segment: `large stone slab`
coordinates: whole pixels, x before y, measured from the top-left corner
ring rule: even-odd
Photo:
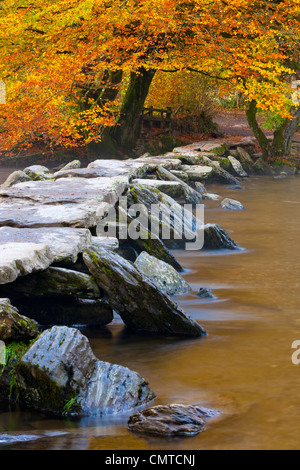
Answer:
[[[121,317],[126,325],[133,329],[154,334],[161,334],[177,336],[198,337],[207,334],[198,323],[187,316],[179,306],[167,295],[161,292],[153,282],[145,276],[130,262],[115,253],[104,250],[97,250],[90,248],[83,253],[84,262],[102,290],[106,293],[109,303]]]
[[[185,155],[195,155],[196,152],[208,152],[220,156],[224,154],[228,148],[228,146],[225,141],[216,140],[214,141],[202,141],[191,144],[186,146],[174,148],[173,152],[178,154]]]
[[[104,214],[110,205],[105,202],[84,203],[70,204],[53,204],[33,203],[28,200],[11,199],[9,198],[7,203],[3,202],[0,206],[0,226],[6,226],[24,228],[53,227],[91,228],[97,226],[101,221]]]
[[[47,269],[51,264],[65,261],[76,262],[78,256],[86,247],[92,243],[92,237],[90,231],[86,229],[54,228],[23,229],[8,227],[2,227],[0,230],[0,284],[3,284],[15,281],[20,276],[24,276],[33,272]]]
[[[106,202],[110,204],[115,204],[128,186],[128,177],[121,176],[119,177],[103,177],[91,179],[75,178],[62,178],[57,180],[43,181],[36,181],[21,183],[0,191],[0,197],[18,198],[38,202],[45,204],[65,204],[69,203]]]
[[[100,175],[104,177],[113,177],[126,176],[130,178],[137,178],[142,177],[146,174],[149,169],[147,162],[135,160],[128,160],[124,161],[116,160],[96,160],[88,165],[87,170],[91,171],[91,170],[95,171]]]
[[[204,181],[209,179],[213,174],[213,168],[209,166],[203,165],[195,165],[191,166],[185,165],[181,168],[186,172],[188,176],[190,181]]]
[[[36,273],[17,280],[14,284],[14,293],[19,293],[32,296],[42,296],[51,295],[70,296],[87,299],[99,299],[101,296],[100,290],[92,276],[87,274],[63,268],[51,267],[40,273]]]
[[[10,243],[0,245],[0,284],[10,283],[16,280],[19,276],[23,276],[31,273],[35,271],[43,270],[47,268],[53,263],[54,259],[53,254],[48,246],[44,244],[32,243]]]
[[[179,170],[181,166],[181,162],[178,158],[174,158],[171,156],[167,155],[155,156],[144,157],[142,156],[135,160],[135,161],[143,163],[147,163],[148,164],[150,168],[154,169],[158,167],[159,166],[161,166],[169,170]]]

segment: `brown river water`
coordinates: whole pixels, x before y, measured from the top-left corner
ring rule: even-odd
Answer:
[[[292,343],[300,338],[300,248],[300,176],[277,179],[254,176],[245,182],[245,190],[234,190],[221,186],[211,186],[210,190],[241,201],[246,211],[224,211],[218,207],[218,202],[209,201],[206,205],[205,221],[219,223],[244,250],[235,252],[177,251],[176,256],[186,270],[184,277],[193,287],[193,293],[177,299],[185,311],[205,328],[208,334],[205,338],[189,340],[143,336],[125,332],[122,324],[117,318],[104,330],[82,330],[89,339],[94,352],[99,359],[123,365],[137,371],[147,380],[158,397],[154,404],[182,403],[187,404],[199,403],[222,412],[220,417],[209,423],[204,432],[195,437],[170,439],[136,435],[127,430],[127,416],[118,418],[53,419],[38,413],[22,412],[0,413],[0,449],[39,449],[158,450],[249,449],[300,449],[300,367],[292,363]],[[210,287],[216,296],[216,300],[203,300],[194,295],[200,287]],[[11,435],[24,434],[19,443],[1,444],[1,433]],[[21,440],[34,438],[38,439],[25,442]]]

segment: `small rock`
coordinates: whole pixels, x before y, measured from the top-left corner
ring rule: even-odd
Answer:
[[[217,200],[221,197],[219,195],[212,193],[205,193],[201,196],[203,196],[203,200]]]
[[[234,190],[245,190],[245,187],[244,187],[240,185],[236,185],[232,186],[228,186],[227,189]]]
[[[223,209],[230,210],[244,210],[244,206],[238,201],[232,199],[226,198],[221,202],[221,206]]]
[[[202,195],[206,193],[206,189],[204,185],[200,182],[196,181],[198,182],[195,182],[195,186],[196,190],[199,194],[203,194]]]
[[[171,404],[173,405],[159,406],[155,406],[140,412],[138,412],[129,418],[128,427],[130,431],[162,436],[193,436],[198,434],[204,430],[205,422],[207,418],[211,417],[209,412],[196,405],[189,405]]]
[[[205,298],[215,299],[215,297],[212,292],[209,288],[200,288],[197,294],[196,294],[198,297]]]

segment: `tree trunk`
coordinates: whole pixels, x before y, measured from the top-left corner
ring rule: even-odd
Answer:
[[[249,105],[247,112],[247,117],[248,123],[262,151],[264,160],[268,160],[272,155],[272,148],[270,143],[266,136],[260,127],[257,121],[257,104],[256,100],[252,100]]]
[[[131,74],[130,82],[123,102],[118,123],[112,129],[110,134],[116,145],[120,149],[125,152],[134,148],[140,135],[141,127],[141,115],[149,89],[155,74],[155,70],[147,70],[142,67],[137,73],[133,72]]]
[[[300,106],[293,108],[291,112],[293,119],[286,119],[280,127],[276,130],[274,134],[274,138],[272,148],[272,152],[274,157],[282,157],[290,155],[293,137],[297,130],[300,122]]]
[[[93,83],[91,79],[91,84],[87,89],[83,89],[82,92],[83,97],[81,106],[83,110],[89,110],[92,102],[104,107],[107,103],[115,100],[119,92],[123,77],[123,70],[118,70],[114,71],[106,70],[104,73],[100,84]],[[109,129],[104,129],[101,142],[92,142],[88,144],[86,149],[88,158],[90,161],[94,160],[103,154],[112,155],[115,151],[115,147],[110,136]]]

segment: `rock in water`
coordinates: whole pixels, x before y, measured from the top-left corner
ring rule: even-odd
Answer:
[[[169,295],[174,295],[188,293],[191,291],[191,287],[189,285],[179,273],[170,265],[152,256],[145,252],[142,252],[135,261],[135,265],[138,269],[140,271],[152,280],[156,284],[158,288],[164,292]]]
[[[129,418],[128,429],[134,432],[150,434],[162,436],[193,436],[198,434],[204,430],[205,420],[207,417],[211,417],[209,413],[196,405],[186,405],[172,404],[174,405],[158,406],[152,407],[141,412],[138,412]]]
[[[204,230],[204,240],[205,238],[204,247],[206,249],[226,249],[235,250],[239,249],[238,245],[231,239],[226,231],[222,227],[217,224],[206,224]]]
[[[18,341],[27,341],[36,338],[39,333],[38,323],[33,320],[19,314],[19,312],[16,308],[12,306],[9,299],[3,298],[5,299],[0,299],[0,340],[7,342]]]
[[[196,294],[198,297],[206,299],[207,298],[211,299],[215,299],[216,298],[213,294],[211,290],[208,288],[200,288],[197,294]]]
[[[221,206],[223,209],[230,210],[244,210],[244,207],[239,201],[228,198],[226,198],[221,202]]]
[[[138,406],[144,405],[154,399],[155,395],[146,382],[139,374],[124,367],[100,361],[94,355],[87,339],[78,329],[56,326],[40,334],[39,338],[24,355],[18,365],[15,373],[20,399],[27,407],[61,415],[70,413],[80,415],[102,415],[128,412]]]
[[[168,296],[160,291],[152,281],[139,272],[132,263],[124,259],[115,253],[106,251],[102,249],[97,250],[92,247],[84,251],[83,256],[84,261],[89,270],[96,280],[101,289],[106,293],[109,303],[122,318],[125,324],[133,329],[150,333],[196,337],[205,335],[206,333],[198,323],[186,316],[182,309]]]
[[[238,161],[235,157],[231,156],[228,157],[228,158],[232,167],[236,174],[240,177],[248,177],[248,175],[244,169],[240,161]]]

